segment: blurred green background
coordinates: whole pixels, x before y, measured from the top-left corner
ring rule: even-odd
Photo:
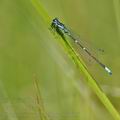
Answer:
[[[46,113],[48,114],[51,120],[113,120],[112,116],[109,113],[102,104],[85,82],[85,79],[81,72],[80,74],[76,67],[67,56],[59,42],[55,41],[53,36],[48,29],[51,26],[46,26],[46,25],[42,18],[39,14],[35,9],[29,0],[1,0],[0,3],[0,120],[38,120],[40,119],[36,105],[36,101],[34,87],[33,76],[36,75],[39,82],[39,86]],[[76,33],[80,35],[82,39],[89,43],[91,47],[97,48],[101,48],[105,50],[105,52],[101,54],[96,50],[98,58],[104,63],[112,69],[113,75],[109,76],[103,69],[98,66],[95,62],[87,60],[84,54],[82,53],[83,60],[85,61],[89,71],[96,80],[99,85],[111,101],[117,110],[120,112],[120,73],[119,75],[120,67],[120,45],[120,15],[119,0],[99,0],[101,1],[92,0],[39,0],[52,18],[57,17],[70,27]]]

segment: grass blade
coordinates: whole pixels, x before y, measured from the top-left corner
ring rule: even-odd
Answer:
[[[115,120],[120,120],[120,116],[118,112],[107,97],[96,82],[95,80],[90,73],[89,73],[85,64],[78,54],[74,50],[70,44],[67,39],[64,39],[64,40],[60,37],[56,38],[59,39],[59,40],[62,44],[64,46],[65,50],[68,54],[69,56],[75,64],[77,64],[79,70],[83,72],[83,73],[86,78],[87,83],[95,93],[98,97],[102,103],[103,103],[106,108],[111,114]],[[52,21],[51,17],[50,17],[44,8],[40,3],[40,1],[36,0],[31,0],[31,1],[33,5],[40,15],[44,20],[46,22],[46,26],[50,26],[50,22]]]
[[[40,120],[49,120],[49,118],[45,110],[42,98],[40,90],[38,83],[38,79],[37,78],[35,74],[33,79],[34,81],[35,94],[36,96],[36,101],[39,114],[40,118]]]

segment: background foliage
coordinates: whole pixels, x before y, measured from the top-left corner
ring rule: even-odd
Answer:
[[[43,113],[49,117],[44,119],[55,119],[73,120],[71,119],[80,120],[96,120],[107,119],[112,120],[112,117],[99,100],[96,96],[86,84],[84,76],[78,72],[76,66],[71,62],[61,46],[58,42],[54,40],[54,36],[50,32],[43,19],[38,13],[33,6],[30,1],[24,0],[19,1],[15,0],[7,1],[9,0],[0,0],[0,54],[1,55],[0,60],[0,120],[27,120],[40,119],[38,110],[36,104],[36,98],[34,86],[34,74],[39,82],[39,86],[41,94],[41,98],[44,105],[44,110],[42,107],[40,111],[47,111]],[[119,43],[120,45],[119,37],[120,25],[119,4],[119,0],[114,0],[112,1],[108,0],[104,1],[104,0],[99,1],[91,0],[92,1],[84,0],[74,0],[76,1],[68,0],[39,0],[52,18],[57,17],[61,19],[66,24],[82,37],[81,38],[92,46],[96,48],[101,48],[105,50],[104,54],[98,53],[97,56],[102,62],[107,64],[111,68],[113,72],[112,76],[107,75],[94,61],[88,60],[89,58],[81,52],[81,55],[86,63],[91,74],[96,80],[99,85],[109,98],[117,110],[120,111],[120,83],[119,81],[120,77],[119,73],[120,63],[119,50],[120,52]]]

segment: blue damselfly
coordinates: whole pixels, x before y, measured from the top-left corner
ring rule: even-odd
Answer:
[[[90,51],[79,42],[80,40],[80,38],[77,38],[77,39],[73,36],[71,31],[62,23],[57,19],[59,18],[54,18],[51,24],[51,27],[54,29],[60,34],[60,32],[63,34],[65,34],[71,38],[73,40],[75,44],[79,45],[81,49],[85,51],[88,55],[98,63],[109,75],[112,75],[112,73],[110,69],[104,64],[101,62],[93,55],[92,54]]]

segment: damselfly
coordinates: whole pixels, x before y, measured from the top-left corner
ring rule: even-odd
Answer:
[[[60,34],[65,34],[71,38],[74,42],[76,44],[80,46],[82,50],[83,50],[93,59],[106,71],[109,75],[112,75],[112,73],[110,69],[105,65],[101,62],[93,55],[91,54],[93,53],[89,52],[90,51],[79,42],[80,40],[80,38],[77,38],[77,39],[73,36],[71,31],[62,23],[57,19],[59,18],[55,18],[55,20],[54,18],[51,24],[51,27],[57,31],[58,33],[58,31],[62,33]]]

